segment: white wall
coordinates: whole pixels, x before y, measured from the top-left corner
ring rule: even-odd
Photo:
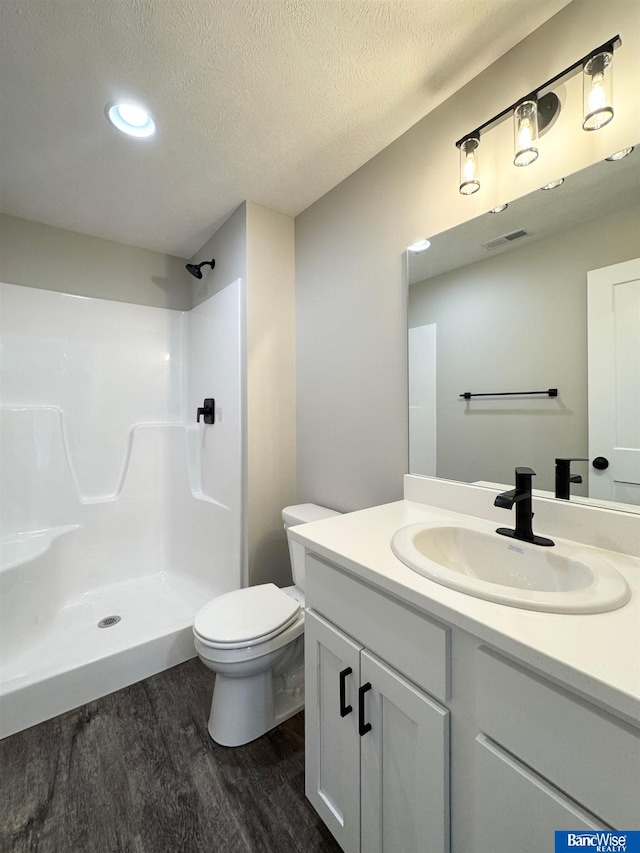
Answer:
[[[77,233],[6,215],[0,213],[0,280],[20,285],[47,289],[60,292],[160,307],[188,310],[191,306],[190,285],[191,276],[186,272],[184,259]]]
[[[402,260],[403,249],[419,238],[434,234],[474,217],[499,203],[528,193],[557,176],[571,173],[640,140],[640,118],[637,107],[637,82],[640,77],[640,39],[637,4],[626,0],[575,1],[296,219],[297,425],[298,498],[349,510],[402,497],[401,475],[407,471],[407,432],[406,302]],[[615,54],[616,117],[611,124],[594,134],[581,130],[582,95],[580,74],[559,88],[563,110],[554,128],[544,137],[540,159],[526,170],[512,167],[512,126],[507,120],[483,139],[482,190],[468,199],[458,193],[458,154],[454,141],[619,32],[624,45]]]

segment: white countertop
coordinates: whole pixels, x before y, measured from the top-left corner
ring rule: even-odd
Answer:
[[[596,549],[624,576],[632,592],[631,601],[618,610],[597,614],[554,614],[520,609],[473,597],[438,584],[409,569],[391,552],[390,541],[396,530],[410,524],[435,521],[464,523],[466,519],[477,525],[478,519],[416,502],[404,500],[291,528],[288,534],[311,551],[338,565],[355,576],[430,615],[469,632],[502,651],[538,669],[551,678],[584,694],[592,700],[636,722],[640,721],[640,559],[613,552]],[[486,520],[487,530],[495,529],[495,524]]]

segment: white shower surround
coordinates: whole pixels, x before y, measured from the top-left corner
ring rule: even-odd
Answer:
[[[76,296],[0,283],[0,525],[0,738],[195,656],[191,628],[195,612],[213,596],[241,587],[242,575],[244,309],[243,282],[236,280],[188,313]],[[196,408],[210,395],[216,398],[216,425],[195,423]],[[98,621],[110,615],[122,616],[119,624],[100,630]]]

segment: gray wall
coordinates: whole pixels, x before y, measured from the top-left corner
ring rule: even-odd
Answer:
[[[295,461],[295,400],[294,227],[292,218],[247,201],[240,206],[194,257],[195,261],[216,259],[214,272],[206,271],[202,281],[193,280],[192,291],[193,305],[198,304],[218,289],[241,277],[245,283],[246,304],[245,441],[245,573],[250,584],[273,582],[279,585],[291,584],[287,543],[281,518],[282,507],[296,502]]]
[[[290,217],[247,201],[247,452],[248,482],[247,506],[249,563],[249,577],[252,584],[273,582],[281,586],[291,583],[288,548],[281,515],[283,507],[296,503],[295,391],[295,323],[294,222]]]
[[[554,457],[558,456],[588,456],[587,369],[587,271],[637,257],[640,228],[640,207],[636,206],[529,245],[525,243],[505,253],[413,285],[409,289],[409,327],[435,322],[437,329],[437,476],[455,480],[512,483],[515,465],[529,465],[537,471],[536,488],[554,490]],[[465,391],[497,391],[541,389],[559,387],[558,399],[460,401],[458,395]],[[584,474],[584,484],[573,488],[574,494],[587,494],[586,468],[576,463],[575,472]]]
[[[184,268],[185,260],[175,257],[0,214],[0,281],[85,296],[187,311],[191,306],[191,294],[190,277]]]
[[[219,289],[240,278],[246,281],[247,263],[247,237],[246,204],[242,203],[236,210],[191,259],[191,262],[198,263],[215,259],[216,264],[212,272],[209,267],[203,267],[203,277],[200,281],[188,275],[191,286],[191,300],[194,307],[209,297]]]
[[[637,4],[612,0],[605,5],[591,0],[576,0],[368,163],[296,218],[297,428],[298,499],[351,510],[400,498],[408,461],[406,338],[406,286],[403,280],[402,252],[414,240],[444,231],[497,205],[528,193],[560,175],[570,174],[640,140],[637,108],[637,81],[640,77],[640,33],[637,26]],[[599,133],[585,133],[581,128],[582,95],[580,74],[559,87],[564,109],[544,141],[543,153],[534,165],[525,169],[513,168],[513,130],[508,120],[487,135],[483,142],[482,190],[469,198],[458,194],[458,156],[456,140],[617,33],[622,35],[623,47],[615,53],[616,119]]]

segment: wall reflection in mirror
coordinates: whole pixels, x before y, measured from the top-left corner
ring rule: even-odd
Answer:
[[[429,239],[432,245],[424,252],[407,252],[409,290],[408,305],[410,472],[482,484],[512,485],[516,465],[530,465],[537,473],[535,488],[554,497],[556,493],[556,459],[576,459],[561,466],[560,479],[565,480],[569,469],[571,499],[640,512],[640,220],[640,151],[637,147],[627,158],[602,162],[570,176],[553,190],[539,190],[510,204],[499,213],[491,212]],[[524,393],[558,388],[557,396]],[[488,396],[461,397],[466,392]]]

